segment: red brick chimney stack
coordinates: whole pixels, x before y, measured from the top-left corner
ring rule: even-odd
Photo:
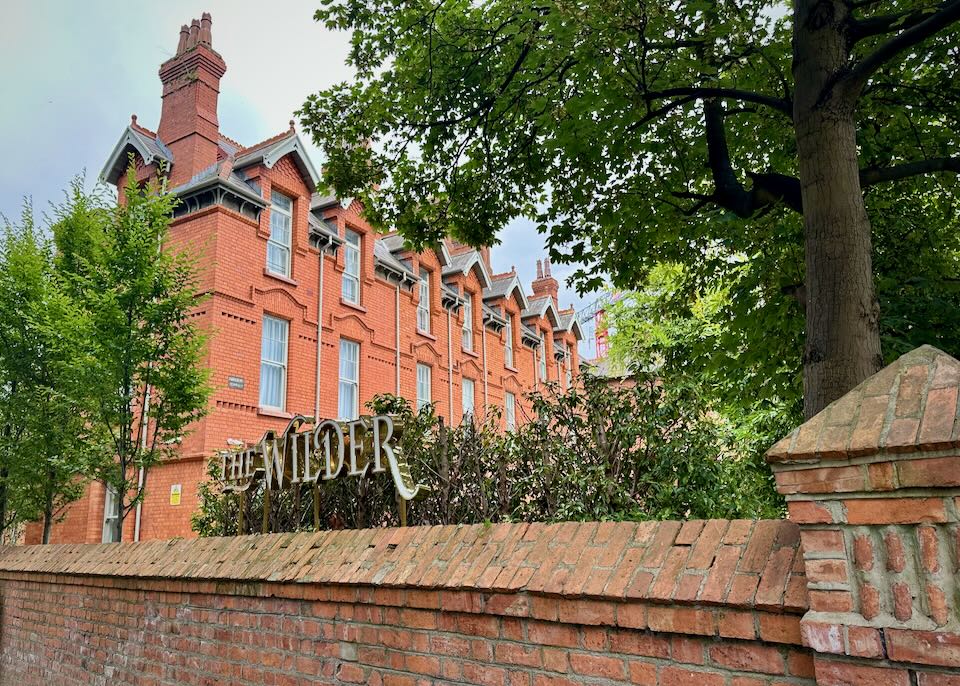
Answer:
[[[217,109],[221,78],[227,69],[223,58],[212,48],[211,15],[204,12],[200,20],[193,19],[189,27],[181,27],[176,55],[161,65],[159,74],[163,87],[163,99],[158,134],[162,142],[170,148],[174,158],[170,179],[171,186],[177,186],[187,181],[196,174],[216,163],[219,132]]]
[[[552,277],[549,258],[547,258],[541,263],[538,259],[537,278],[532,282],[531,287],[536,297],[542,297],[549,296],[553,299],[554,305],[558,307],[558,297],[559,285],[557,280]]]

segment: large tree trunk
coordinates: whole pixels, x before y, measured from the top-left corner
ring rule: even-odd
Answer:
[[[795,83],[794,116],[804,216],[806,269],[806,342],[804,356],[804,414],[808,419],[879,369],[882,363],[872,265],[871,229],[865,208],[859,179],[854,112],[856,94],[844,92],[840,78],[850,62],[845,35],[848,12],[843,2],[836,0],[795,0],[793,70]]]

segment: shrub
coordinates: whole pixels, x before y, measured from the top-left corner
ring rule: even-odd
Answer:
[[[501,433],[497,409],[491,407],[483,421],[469,419],[456,427],[446,427],[429,406],[415,413],[404,398],[383,394],[367,404],[373,414],[393,414],[402,434],[397,445],[418,482],[430,487],[425,497],[408,504],[408,524],[415,525],[521,521],[614,520],[781,517],[784,508],[758,445],[741,441],[723,417],[698,410],[698,398],[692,386],[665,387],[654,377],[638,374],[622,384],[609,384],[607,379],[584,374],[575,388],[563,393],[554,383],[528,395],[533,414],[513,432]],[[377,475],[365,479],[343,478],[269,494],[268,530],[275,531],[392,526],[399,524],[398,507],[389,475]],[[221,495],[217,483],[219,460],[212,460],[209,481],[200,484],[200,510],[194,517],[194,529],[202,535],[230,535],[263,530],[263,488],[244,496],[244,529],[238,530],[240,497]]]

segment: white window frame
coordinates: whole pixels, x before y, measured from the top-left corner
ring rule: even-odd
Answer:
[[[417,363],[416,371],[417,375],[416,379],[417,383],[417,403],[416,408],[418,412],[424,407],[432,402],[432,368],[428,365],[421,363]]]
[[[565,374],[566,388],[569,389],[572,385],[572,357],[569,346],[565,346],[564,352]]]
[[[464,295],[464,305],[463,309],[464,319],[462,329],[462,350],[473,352],[473,295],[465,290]]]
[[[516,397],[512,392],[506,391],[504,397],[505,421],[507,431],[513,431],[516,427]]]
[[[540,381],[547,382],[546,346],[544,341],[538,348],[538,372]]]
[[[344,301],[354,304],[360,304],[360,276],[362,249],[362,236],[357,232],[347,228],[345,232],[345,240],[343,244],[344,256],[344,271],[342,277],[341,295]],[[349,291],[351,284],[354,292]]]
[[[515,366],[513,340],[513,329],[512,316],[508,313],[506,318],[505,333],[504,358],[505,366],[512,368]]]
[[[462,414],[464,418],[471,416],[475,413],[475,397],[476,389],[474,379],[462,378]]]
[[[285,406],[287,387],[287,371],[289,355],[289,321],[284,319],[264,314],[262,320],[261,352],[260,369],[260,387],[259,403],[260,407],[281,411],[285,411]],[[266,386],[264,380],[264,366],[279,368],[280,372],[279,404],[270,404],[265,397]],[[277,360],[265,358],[268,332],[272,323],[279,323],[283,335],[281,339],[270,339],[282,342],[282,358]]]
[[[293,214],[294,200],[283,194],[276,191],[271,191],[270,235],[268,239],[266,268],[268,272],[290,278],[291,263],[293,228]],[[277,229],[281,217],[286,219],[287,223],[286,229],[287,233],[285,242],[279,238]],[[271,259],[271,253],[279,253],[282,257],[282,265]],[[282,207],[278,202],[278,197],[289,203],[289,208]]]
[[[105,484],[104,512],[102,534],[102,543],[109,543],[117,542],[114,537],[115,531],[115,523],[119,518],[119,503],[116,490],[111,484]]]
[[[360,343],[351,340],[340,338],[338,370],[339,377],[338,392],[338,411],[339,419],[343,421],[350,421],[359,417],[359,386],[360,364]],[[348,387],[352,388],[353,406],[345,409],[345,395],[344,390]],[[352,369],[344,369],[344,361],[352,363]]]
[[[431,333],[430,299],[431,273],[427,270],[421,267],[420,271],[419,298],[417,306],[417,330],[424,333]]]

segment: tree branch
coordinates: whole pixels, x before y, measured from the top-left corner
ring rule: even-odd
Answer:
[[[960,173],[960,158],[956,157],[948,158],[934,158],[905,163],[889,167],[877,167],[860,170],[861,187],[867,187],[889,181],[894,181],[929,173],[944,172]]]
[[[864,58],[851,69],[843,79],[858,93],[870,76],[899,54],[929,38],[960,19],[960,0],[949,0],[941,9],[924,20],[917,23],[882,44],[872,53]]]
[[[695,99],[722,98],[754,103],[766,106],[782,113],[792,119],[792,103],[787,100],[743,90],[717,87],[679,87],[660,91],[642,93],[645,99],[653,100],[674,97],[682,97],[686,96]],[[960,0],[956,0],[959,4]]]
[[[852,21],[850,27],[850,37],[854,43],[866,38],[896,31],[904,31],[916,25],[934,12],[943,8],[946,2],[936,6],[875,16]]]

